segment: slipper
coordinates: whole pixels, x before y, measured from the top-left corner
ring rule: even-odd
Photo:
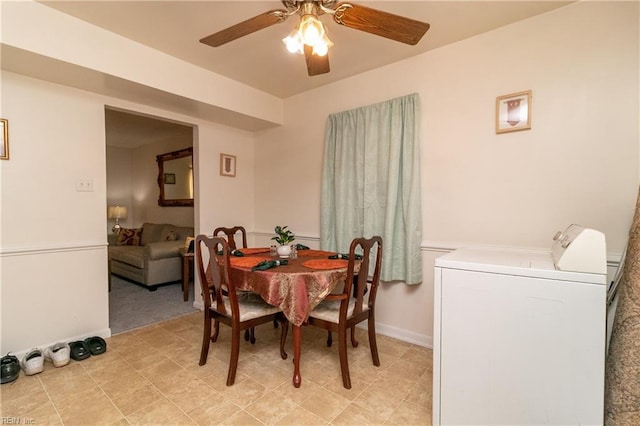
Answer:
[[[105,340],[97,336],[93,336],[95,337],[90,337],[84,340],[84,342],[88,347],[92,355],[97,355],[101,354],[105,352],[107,347]]]
[[[24,357],[21,362],[21,366],[24,371],[26,375],[32,375],[37,374],[42,372],[44,368],[44,359],[43,354],[41,350],[36,348],[28,352]]]
[[[2,357],[0,361],[1,369],[1,378],[0,383],[2,384],[9,383],[14,381],[18,378],[20,370],[19,362],[18,358],[12,355],[7,354],[6,356]]]
[[[72,360],[80,361],[85,359],[91,356],[91,353],[87,344],[83,341],[75,341],[69,343],[70,349],[71,351],[70,356]]]
[[[65,342],[58,342],[52,346],[45,349],[43,352],[45,359],[51,361],[55,367],[60,367],[64,366],[68,364],[70,359],[70,349],[69,345]]]

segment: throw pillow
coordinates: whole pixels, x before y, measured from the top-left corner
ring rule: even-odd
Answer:
[[[192,253],[194,252],[194,248],[195,238],[193,237],[187,237],[185,241],[185,246],[184,248],[187,253]]]
[[[173,241],[177,240],[177,233],[175,229],[172,225],[165,225],[163,228],[157,241]]]
[[[142,228],[121,228],[117,238],[116,245],[126,245],[135,246],[140,245],[142,230]]]

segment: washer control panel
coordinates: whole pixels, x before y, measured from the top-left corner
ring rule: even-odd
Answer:
[[[552,253],[555,267],[559,270],[590,273],[603,274],[607,274],[606,249],[606,243],[605,236],[602,232],[574,224],[572,224],[563,231],[558,231],[553,238],[554,242],[552,249]]]

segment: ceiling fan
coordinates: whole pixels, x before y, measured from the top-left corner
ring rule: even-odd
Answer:
[[[430,27],[430,24],[348,2],[338,2],[334,0],[281,0],[286,9],[271,10],[210,35],[199,41],[205,44],[217,47],[280,22],[284,22],[290,16],[296,14],[300,15],[299,23],[283,41],[290,52],[304,54],[309,77],[330,72],[328,50],[333,44],[328,37],[326,29],[317,16],[331,14],[335,22],[341,25],[411,45],[417,44]]]

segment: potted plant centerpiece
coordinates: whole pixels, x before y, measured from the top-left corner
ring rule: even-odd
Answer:
[[[278,255],[282,258],[288,258],[291,252],[291,248],[290,243],[295,240],[295,235],[291,231],[287,229],[289,226],[280,227],[282,226],[276,226],[275,229],[276,236],[271,238],[281,245],[277,249]]]

